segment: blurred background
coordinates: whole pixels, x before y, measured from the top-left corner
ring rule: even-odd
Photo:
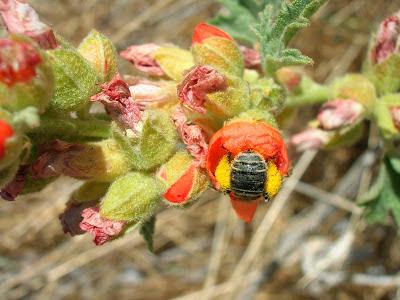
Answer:
[[[158,216],[155,237],[155,253],[150,253],[138,233],[96,248],[88,235],[73,238],[63,234],[58,219],[71,192],[80,182],[69,179],[60,179],[40,193],[0,204],[0,299],[7,299],[303,299],[400,299],[400,241],[393,225],[382,226],[365,224],[360,217],[361,211],[353,200],[366,190],[375,177],[374,154],[367,146],[374,142],[365,140],[352,147],[327,153],[306,152],[302,155],[290,151],[294,167],[293,175],[277,198],[271,203],[261,205],[252,224],[245,225],[235,217],[228,200],[211,190],[189,210],[162,209]],[[45,21],[76,45],[93,27],[109,36],[120,50],[129,45],[151,42],[161,43],[170,42],[186,48],[190,45],[191,32],[197,23],[207,19],[220,9],[215,0],[84,0],[32,0],[31,3]],[[310,75],[320,82],[328,81],[346,72],[360,70],[368,43],[369,34],[381,19],[400,9],[400,0],[330,0],[313,19],[312,26],[299,33],[293,44],[315,60],[314,66],[308,68]],[[316,112],[315,106],[301,110],[285,130],[287,136],[303,128]],[[132,67],[121,60],[121,69],[128,74],[134,72]]]

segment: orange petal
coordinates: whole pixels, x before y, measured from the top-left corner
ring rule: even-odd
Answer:
[[[230,197],[232,206],[236,212],[237,216],[245,222],[249,223],[251,222],[253,218],[258,205],[261,199],[257,199],[252,201],[244,201],[238,198],[236,198],[231,192]]]
[[[0,120],[0,159],[4,156],[5,152],[5,141],[10,137],[14,135],[14,132],[12,127],[7,123],[3,120]]]
[[[192,38],[192,42],[193,44],[197,43],[201,43],[206,39],[212,37],[220,37],[225,38],[233,41],[232,37],[222,30],[215,27],[202,22],[203,23],[200,23],[195,27],[194,32]]]
[[[172,203],[183,203],[188,200],[194,184],[196,169],[196,167],[193,163],[184,174],[173,184],[169,188],[163,195],[166,200]]]

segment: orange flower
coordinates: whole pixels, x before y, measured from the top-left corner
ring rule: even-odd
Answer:
[[[222,30],[215,27],[202,22],[203,23],[200,23],[195,27],[194,32],[192,38],[192,43],[194,44],[198,43],[202,43],[205,39],[213,37],[220,37],[225,38],[229,40],[234,40],[227,33]]]
[[[263,196],[269,199],[273,197],[280,189],[282,177],[288,174],[289,166],[289,161],[286,147],[281,135],[277,130],[264,122],[254,121],[236,121],[225,126],[213,135],[209,144],[209,151],[207,157],[206,167],[210,178],[215,187],[230,194],[231,202],[233,207],[240,218],[247,222],[251,221],[260,200]],[[242,165],[245,165],[244,169],[238,171]]]

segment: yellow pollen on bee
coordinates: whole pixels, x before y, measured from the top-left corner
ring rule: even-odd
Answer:
[[[215,176],[216,180],[219,184],[222,191],[226,192],[230,190],[230,182],[231,168],[228,155],[224,155],[223,157],[218,164],[215,171]]]
[[[282,177],[279,171],[276,166],[272,161],[268,161],[267,164],[268,165],[267,170],[267,174],[266,175],[267,179],[265,183],[264,190],[269,199],[272,199],[279,191],[281,187],[282,183]]]

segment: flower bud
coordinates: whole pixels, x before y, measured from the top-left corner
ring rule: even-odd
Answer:
[[[81,214],[82,218],[83,218],[79,225],[79,226],[82,231],[91,233],[93,237],[93,242],[97,245],[102,245],[106,242],[118,236],[124,230],[125,222],[110,220],[100,215],[99,208],[95,207],[90,207],[83,210]]]
[[[78,111],[86,108],[89,103],[90,96],[94,94],[98,88],[98,77],[95,71],[86,59],[75,50],[73,49],[57,49],[48,51],[49,61],[52,67],[55,80],[55,86],[54,95],[50,101],[48,109],[55,114],[65,114],[72,111]]]
[[[241,45],[239,48],[243,56],[245,68],[250,69],[262,71],[260,52],[255,49],[246,47]]]
[[[325,130],[333,130],[341,128],[347,126],[351,125],[359,121],[362,117],[365,111],[363,105],[356,101],[349,99],[338,99],[326,102],[322,107],[317,117],[320,127]]]
[[[380,64],[395,52],[399,52],[400,40],[400,19],[398,15],[394,15],[389,17],[382,21],[380,25],[377,33],[376,40],[371,52],[371,60],[375,63]]]
[[[171,46],[165,46],[157,49],[154,54],[154,59],[158,64],[165,74],[167,76],[172,79],[176,81],[181,81],[186,71],[190,69],[194,66],[194,62],[193,57],[190,51],[184,50],[180,48]]]
[[[141,130],[136,136],[132,137],[127,136],[119,130],[114,130],[114,137],[129,159],[131,166],[136,170],[152,170],[158,167],[165,162],[175,153],[178,136],[177,135],[176,129],[168,113],[162,110],[150,110],[143,113]]]
[[[130,93],[135,103],[137,103],[145,109],[148,108],[158,108],[163,107],[176,102],[177,98],[176,91],[176,85],[166,81],[152,81],[139,79],[129,86]]]
[[[163,165],[157,173],[157,178],[165,184],[167,188],[163,195],[164,199],[171,205],[181,205],[186,204],[191,201],[198,198],[208,187],[208,180],[204,169],[200,168],[197,163],[187,151],[180,151],[175,154],[167,163]]]
[[[211,67],[207,66],[199,65],[194,68],[189,72],[186,75],[182,83],[178,87],[178,96],[181,103],[191,109],[200,113],[205,113],[204,103],[207,99],[207,94],[219,91],[225,90],[227,87],[226,78],[215,69]]]
[[[117,53],[115,48],[111,41],[107,37],[100,33],[93,29],[81,43],[78,48],[79,53],[88,60],[97,73],[100,82],[103,83],[111,80],[116,74],[118,70],[117,61]]]
[[[57,47],[57,42],[52,29],[41,21],[38,15],[30,5],[24,1],[18,0],[0,0],[0,13],[7,29],[12,34],[20,34],[28,36],[34,40],[44,49],[53,49]]]
[[[157,45],[149,43],[150,44],[137,45],[131,46],[126,49],[120,53],[121,57],[129,61],[139,70],[151,76],[164,76],[164,72],[154,58],[155,52],[161,47]]]
[[[392,106],[390,110],[393,122],[393,123],[399,132],[400,132],[400,105],[398,106]]]
[[[77,144],[73,144],[57,140],[43,144],[39,149],[38,156],[31,166],[31,170],[34,178],[44,178],[61,175],[64,175],[80,179],[88,179],[103,182],[109,182],[129,171],[132,166],[129,159],[116,141],[112,139],[97,142]]]
[[[304,151],[310,149],[319,149],[326,145],[329,141],[329,133],[320,129],[316,128],[309,128],[299,133],[292,136],[290,140],[290,144],[294,146],[299,151]]]
[[[270,78],[260,78],[250,84],[251,96],[251,101],[254,107],[276,113],[279,113],[283,108],[285,101],[285,97],[284,90]]]
[[[107,193],[102,200],[100,212],[101,216],[110,220],[126,222],[140,222],[146,219],[152,215],[159,204],[163,190],[163,184],[152,177],[143,173],[135,172],[131,172],[120,177],[112,183]]]
[[[216,69],[224,74],[227,74],[242,77],[244,70],[244,65],[243,58],[238,46],[228,34],[217,28],[201,22],[194,30],[193,36],[192,51],[195,63],[199,65],[209,65]]]
[[[281,84],[290,92],[294,92],[299,86],[301,82],[302,78],[302,74],[294,69],[292,68],[284,67],[277,70],[276,75],[279,82]]]
[[[131,97],[130,89],[127,83],[123,81],[118,73],[111,81],[102,85],[102,91],[99,93],[91,97],[91,101],[99,101],[104,105],[107,112],[123,129],[131,129],[134,133],[138,131],[137,127],[139,122],[141,118],[141,112],[139,104],[134,102],[134,101]]]

